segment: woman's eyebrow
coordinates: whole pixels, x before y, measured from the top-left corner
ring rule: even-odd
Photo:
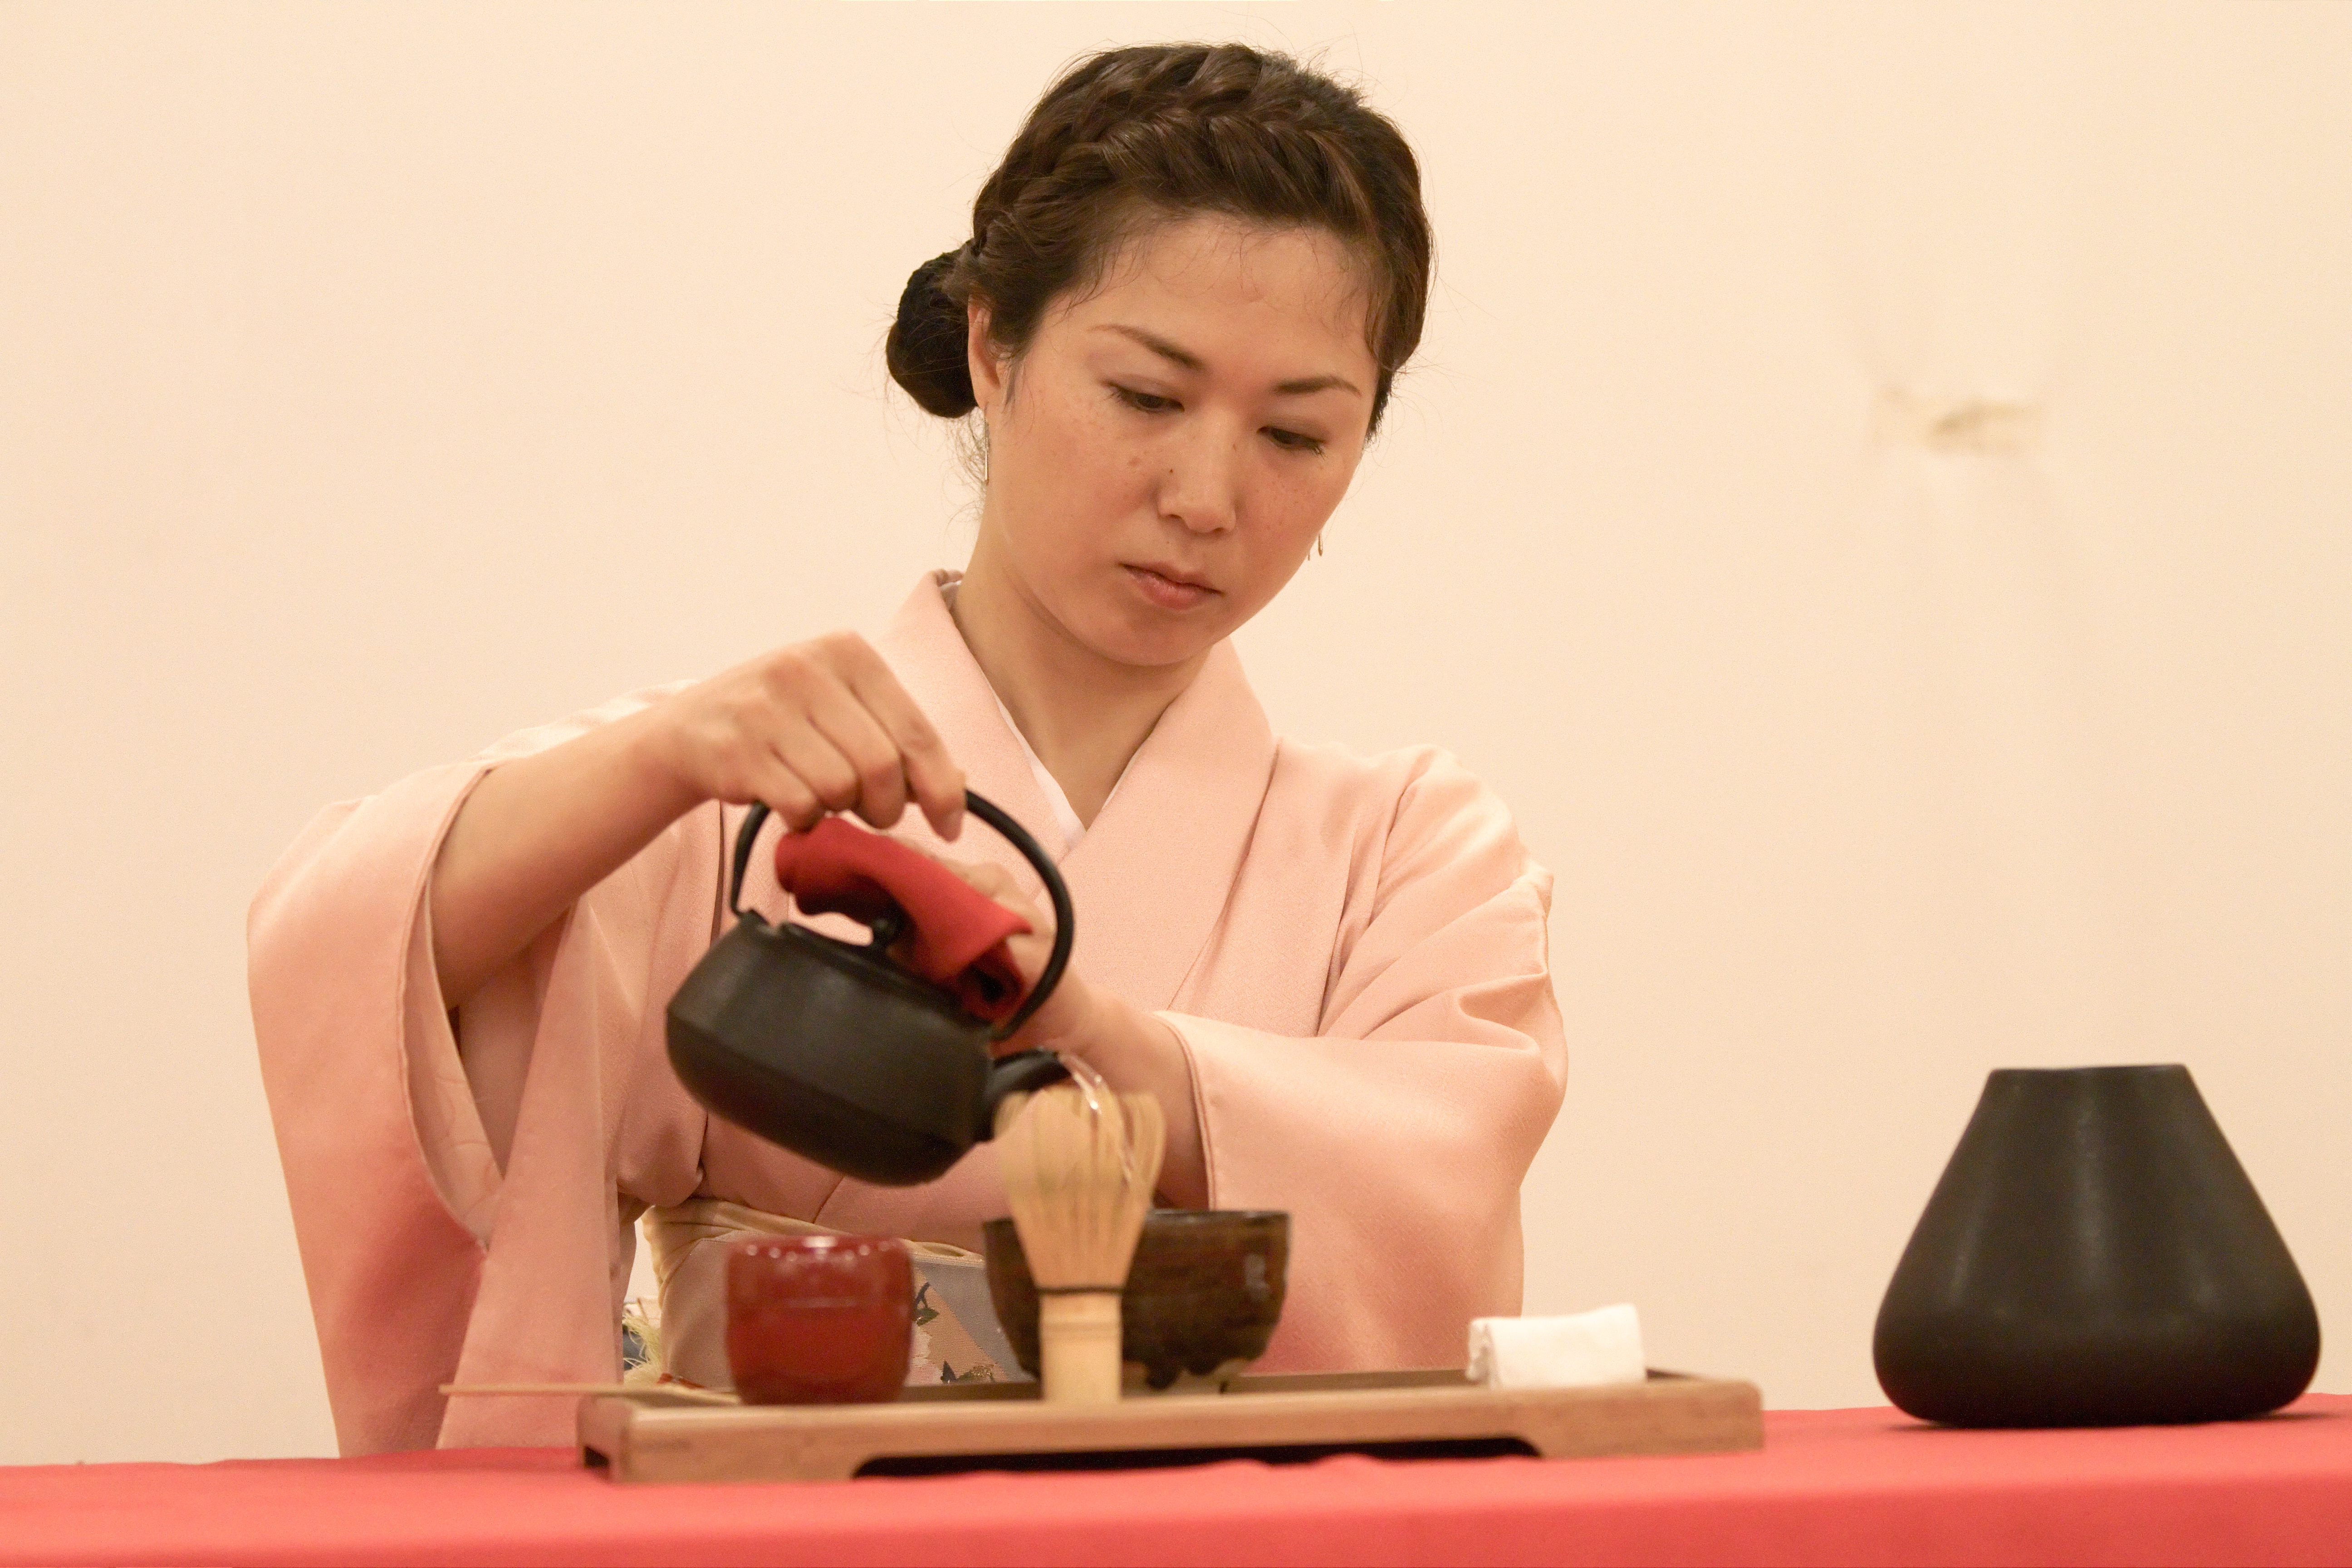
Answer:
[[[1095,330],[1112,332],[1128,338],[1185,370],[1197,371],[1202,368],[1202,363],[1199,357],[1160,337],[1134,326],[1117,323],[1104,323],[1097,326]]]
[[[1199,356],[1144,329],[1123,323],[1101,323],[1093,330],[1110,332],[1126,337],[1184,370],[1197,372],[1204,367]],[[1278,395],[1304,395],[1326,390],[1338,389],[1362,395],[1360,390],[1340,375],[1326,374],[1281,382],[1274,389]]]
[[[1276,394],[1286,395],[1303,395],[1331,389],[1343,390],[1360,396],[1361,393],[1353,384],[1336,374],[1326,374],[1280,383],[1275,388]]]

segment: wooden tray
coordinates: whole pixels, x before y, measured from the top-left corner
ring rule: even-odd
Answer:
[[[1547,1458],[1754,1449],[1762,1446],[1759,1392],[1752,1384],[1653,1372],[1645,1384],[1602,1388],[1496,1391],[1467,1384],[1459,1371],[1242,1376],[1224,1393],[1129,1397],[1114,1406],[1070,1407],[1043,1404],[1034,1384],[964,1384],[910,1390],[894,1404],[729,1407],[667,1399],[657,1392],[583,1398],[578,1416],[583,1458],[622,1481],[838,1480],[860,1474],[925,1474],[971,1468],[1106,1468],[1197,1463],[1234,1457],[1291,1462],[1344,1451],[1420,1458],[1532,1453]]]

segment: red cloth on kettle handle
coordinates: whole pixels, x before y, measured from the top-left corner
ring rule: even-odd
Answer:
[[[1033,929],[1027,921],[972,887],[940,863],[894,839],[856,826],[841,816],[827,816],[806,833],[787,834],[776,844],[775,867],[779,883],[804,912],[841,914],[870,925],[895,909],[906,917],[907,935],[901,953],[912,972],[951,991],[966,1012],[985,1022],[998,1022],[1016,1010],[1027,984],[1010,954],[1008,938]]]

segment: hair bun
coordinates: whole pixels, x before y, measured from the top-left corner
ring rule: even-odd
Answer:
[[[917,268],[908,281],[886,342],[886,362],[890,374],[925,411],[942,418],[957,418],[977,406],[968,363],[967,311],[962,302],[950,294],[946,285],[963,252],[961,248],[944,253]]]

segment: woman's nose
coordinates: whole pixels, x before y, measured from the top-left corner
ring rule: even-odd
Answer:
[[[1243,454],[1243,439],[1212,420],[1197,420],[1170,447],[1160,489],[1160,510],[1194,533],[1216,533],[1229,531],[1237,521]]]

